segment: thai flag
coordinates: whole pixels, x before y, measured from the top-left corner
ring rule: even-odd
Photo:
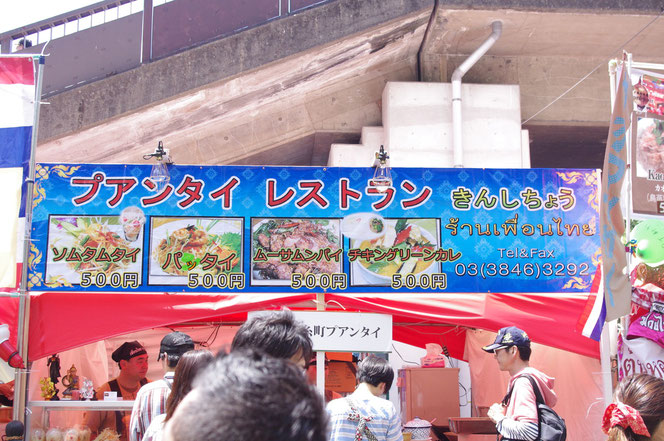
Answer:
[[[604,297],[602,270],[601,264],[598,267],[593,279],[591,289],[583,312],[577,324],[577,331],[579,331],[586,337],[592,338],[593,340],[600,341],[604,323],[607,315]]]
[[[35,79],[33,59],[29,57],[0,57],[0,267],[0,291],[17,291],[19,287],[23,249],[23,238],[25,211],[25,180],[29,172],[30,154],[34,120],[35,92]]]

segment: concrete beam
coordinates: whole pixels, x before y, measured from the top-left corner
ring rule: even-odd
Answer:
[[[123,115],[183,94],[221,80],[229,78],[329,43],[413,14],[433,9],[433,0],[338,0],[271,22],[140,67],[48,98],[51,106],[45,106],[41,114],[39,137],[40,142],[52,139],[96,125],[103,121]],[[388,42],[380,37],[367,42],[373,50],[378,50]],[[274,78],[276,84],[283,78]]]
[[[389,81],[413,81],[416,77],[415,57],[428,17],[427,10],[359,35],[324,46],[230,79],[217,82],[133,113],[123,115],[69,135],[41,143],[37,151],[37,159],[41,162],[60,162],[64,150],[73,162],[112,162],[123,163],[142,162],[142,155],[153,148],[162,139],[177,163],[224,164],[245,164],[252,158],[262,157],[281,145],[303,145],[302,158],[278,157],[291,164],[300,164],[306,159],[314,162],[314,153],[298,140],[322,133],[355,133],[358,138],[363,126],[380,125],[381,96],[384,85]],[[326,162],[329,146],[316,148],[315,160],[322,164]]]

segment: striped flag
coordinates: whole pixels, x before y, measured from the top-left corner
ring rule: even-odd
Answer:
[[[23,247],[22,237],[24,229],[25,199],[20,196],[25,193],[24,181],[29,172],[30,154],[34,120],[35,92],[35,80],[33,60],[29,57],[0,57],[0,205],[2,209],[0,213],[0,291],[18,291]]]
[[[632,86],[630,78],[623,65],[620,74],[608,133],[602,179],[602,198],[600,212],[600,227],[602,254],[601,281],[594,303],[588,314],[583,330],[584,335],[599,341],[604,322],[616,319],[629,313],[631,302],[631,285],[627,269],[626,252],[621,240],[625,227],[620,204],[621,191],[626,173],[627,155],[627,132],[629,128],[633,106]]]
[[[597,341],[600,341],[602,331],[606,316],[606,308],[604,299],[602,295],[603,291],[603,280],[601,264],[599,264],[593,279],[590,292],[581,318],[577,324],[577,331],[583,335]]]

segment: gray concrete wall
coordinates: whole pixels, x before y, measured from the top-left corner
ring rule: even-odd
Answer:
[[[51,106],[43,106],[39,135],[40,141],[54,139],[160,102],[303,52],[324,44],[349,36],[409,14],[433,9],[434,0],[338,0],[303,10],[293,15],[186,51],[117,75],[50,97]],[[552,11],[583,11],[588,12],[656,14],[660,12],[661,0],[588,0],[584,1],[562,0],[440,0],[441,7],[475,9],[516,9]],[[385,42],[368,40],[377,50]],[[279,84],[279,78],[274,78],[275,84]]]
[[[100,122],[209,84],[267,64],[323,44],[358,32],[413,12],[432,7],[433,0],[341,0],[305,10],[300,13],[231,36],[90,84],[50,97],[51,106],[44,106],[40,120],[39,140],[44,141],[94,125]]]

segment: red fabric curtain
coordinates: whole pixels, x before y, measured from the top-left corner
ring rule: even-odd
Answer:
[[[147,329],[186,322],[223,319],[227,315],[250,310],[268,309],[296,303],[315,297],[315,294],[274,294],[209,295],[165,294],[72,293],[50,292],[33,296],[31,300],[29,347],[29,360],[35,360],[51,354],[76,347],[110,337]]]
[[[440,323],[496,331],[504,326],[515,325],[526,330],[533,341],[550,346],[599,359],[599,343],[583,336],[576,329],[577,322],[588,298],[586,294],[506,294],[498,293],[476,294],[398,294],[349,295],[327,294],[325,300],[338,302],[347,309],[392,314],[394,322],[409,320],[421,323]],[[457,353],[458,358],[465,359]]]
[[[348,311],[371,312],[391,314],[395,325],[392,336],[396,340],[422,347],[425,343],[434,342],[446,346],[453,357],[462,359],[466,332],[453,326],[476,328],[495,331],[504,326],[513,325],[526,329],[533,341],[599,359],[599,344],[576,331],[576,323],[585,305],[587,295],[580,294],[366,294],[360,295],[326,294],[325,298],[330,309],[340,307]],[[29,359],[33,360],[61,351],[106,338],[155,327],[195,321],[230,321],[245,320],[247,311],[278,308],[285,306],[313,309],[315,293],[291,294],[250,294],[228,295],[77,293],[50,292],[32,296],[30,312]],[[436,327],[431,324],[446,324],[452,327]]]

